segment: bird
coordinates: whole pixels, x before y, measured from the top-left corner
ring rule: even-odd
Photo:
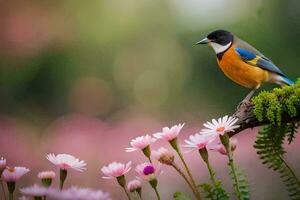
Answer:
[[[202,44],[206,44],[213,48],[215,52],[217,58],[217,62],[219,66],[225,75],[230,79],[240,85],[252,89],[242,102],[245,103],[249,102],[255,92],[264,82],[268,82],[277,84],[281,86],[290,85],[294,84],[294,81],[290,80],[270,59],[265,56],[255,48],[232,33],[228,31],[224,30],[215,30],[207,35],[205,38],[196,43],[198,45]]]

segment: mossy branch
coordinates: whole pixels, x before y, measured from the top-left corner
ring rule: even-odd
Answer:
[[[269,124],[275,124],[279,125],[282,123],[289,123],[296,122],[300,121],[300,80],[299,78],[295,85],[290,86],[286,86],[282,88],[276,88],[270,91],[263,91],[253,98],[248,104],[239,106],[235,112],[232,116],[239,119],[237,124],[241,126],[233,132],[228,133],[230,137],[246,129]]]

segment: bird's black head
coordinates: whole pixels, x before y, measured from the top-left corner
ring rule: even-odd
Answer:
[[[211,42],[213,42],[219,44],[223,46],[228,44],[233,41],[233,36],[230,32],[223,30],[217,30],[212,32],[207,35],[207,39]]]
[[[214,50],[217,55],[222,55],[219,53],[223,53],[229,49],[233,42],[234,38],[233,34],[230,33],[230,32],[223,30],[217,30],[208,34],[207,37],[196,43],[197,44],[209,44]]]

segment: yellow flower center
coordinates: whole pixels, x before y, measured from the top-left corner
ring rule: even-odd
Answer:
[[[225,129],[225,127],[219,127],[215,130],[218,132],[223,132]]]
[[[15,172],[15,168],[13,167],[7,167],[7,170],[12,173]]]

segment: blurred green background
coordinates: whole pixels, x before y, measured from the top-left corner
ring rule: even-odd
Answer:
[[[185,113],[216,113],[230,112],[248,91],[227,79],[217,67],[214,52],[207,47],[193,45],[212,30],[222,28],[230,31],[252,44],[273,60],[292,79],[297,77],[298,53],[300,49],[299,2],[295,0],[284,1],[272,0],[216,0],[212,1],[196,0],[182,1],[178,0],[160,1],[135,0],[121,1],[102,1],[92,0],[88,2],[79,1],[1,1],[0,42],[1,46],[0,55],[0,111],[5,114],[19,116],[43,124],[64,113],[74,111],[110,119],[118,110],[134,106],[143,111],[162,118],[177,117]]]
[[[124,124],[129,125],[118,144],[125,148],[129,140],[143,131],[159,131],[158,127],[165,122],[196,122],[199,130],[202,121],[232,113],[237,105],[249,91],[226,78],[218,67],[213,50],[205,46],[198,46],[194,44],[213,30],[222,28],[230,31],[247,41],[273,60],[292,80],[299,77],[298,67],[300,47],[300,0],[167,0],[163,1],[139,0],[125,0],[56,1],[36,0],[14,1],[0,1],[0,128],[0,146],[5,156],[14,162],[23,149],[41,148],[39,158],[54,149],[64,150],[64,145],[56,141],[51,149],[43,135],[64,116],[75,114],[88,117],[87,130],[95,126],[88,124],[95,119],[113,125],[119,123],[117,131],[113,131],[113,137],[120,135],[124,128]],[[242,142],[248,149],[240,151],[242,166],[250,169],[250,182],[262,177],[265,173],[269,173],[269,184],[273,183],[273,174],[261,166],[260,170],[251,172],[252,163],[260,164],[251,145],[254,139],[254,133],[250,142],[246,139]],[[94,163],[90,177],[99,172],[100,165],[91,152],[96,152],[89,144],[93,142],[92,134],[87,136],[86,149],[82,151],[72,144],[82,145],[85,138],[69,141],[69,152],[73,153],[72,149],[82,156],[91,156],[86,159]],[[115,144],[114,138],[107,142],[102,137],[106,137],[107,127],[99,135],[100,141],[92,147],[102,146],[109,148]],[[114,149],[114,157],[109,158],[104,154],[100,164],[105,164],[117,158],[121,159],[125,154],[122,149]],[[16,140],[7,127],[7,120],[20,127],[18,131],[25,135]],[[268,195],[264,188],[269,185],[264,183],[265,179],[257,184],[257,194]],[[31,148],[17,145],[28,139]],[[13,156],[9,149],[16,144],[19,148]],[[131,118],[147,119],[139,124]],[[291,162],[299,163],[298,157],[291,157]],[[277,176],[277,188],[283,188]],[[81,118],[74,125],[87,122]],[[269,89],[275,85],[266,85],[262,89]],[[36,140],[30,139],[32,135],[41,137]],[[270,200],[278,194],[269,193]],[[55,136],[53,132],[49,137]]]

